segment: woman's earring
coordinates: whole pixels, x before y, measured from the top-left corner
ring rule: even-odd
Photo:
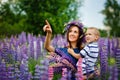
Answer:
[[[84,36],[82,35],[78,38],[82,38]]]

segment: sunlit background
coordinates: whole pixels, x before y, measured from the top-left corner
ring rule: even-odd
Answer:
[[[65,26],[64,25],[73,20],[79,20],[84,24],[84,28],[91,27],[95,27],[99,29],[101,34],[101,37],[98,42],[100,50],[99,57],[97,64],[97,66],[100,71],[100,76],[95,75],[95,80],[119,80],[120,78],[120,23],[120,0],[0,0],[0,80],[67,80],[71,78],[70,72],[69,71],[65,72],[63,68],[61,71],[61,68],[55,69],[48,67],[52,64],[60,61],[63,60],[58,58],[60,57],[51,57],[44,47],[45,34],[42,29],[45,24],[45,22],[46,18],[49,22],[53,30],[53,35],[52,39],[51,44],[56,47],[66,47],[67,43],[65,37],[66,39],[66,37],[63,32]],[[83,76],[79,75],[76,72],[76,78],[80,78]],[[49,59],[45,56],[50,56],[51,58]],[[53,73],[56,72],[58,73]],[[79,80],[81,79],[76,79]]]

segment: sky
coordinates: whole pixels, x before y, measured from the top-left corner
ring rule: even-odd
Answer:
[[[83,5],[81,6],[79,12],[80,10],[80,18],[82,19],[80,19],[83,23],[85,26],[89,27],[93,26],[91,27],[96,27],[100,29],[106,28],[105,27],[103,23],[104,17],[105,16],[100,13],[102,9],[103,10],[104,9],[104,5],[106,0],[83,0]]]

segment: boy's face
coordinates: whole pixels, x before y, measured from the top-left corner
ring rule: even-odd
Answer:
[[[98,38],[96,34],[95,35],[95,30],[93,29],[87,29],[86,33],[85,34],[85,39],[87,43],[93,42],[97,41],[97,37]]]

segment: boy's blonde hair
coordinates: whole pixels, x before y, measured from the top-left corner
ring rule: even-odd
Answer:
[[[86,29],[90,29],[94,30],[94,34],[99,37],[98,38],[99,40],[100,36],[100,33],[98,29],[94,27],[90,27]]]

